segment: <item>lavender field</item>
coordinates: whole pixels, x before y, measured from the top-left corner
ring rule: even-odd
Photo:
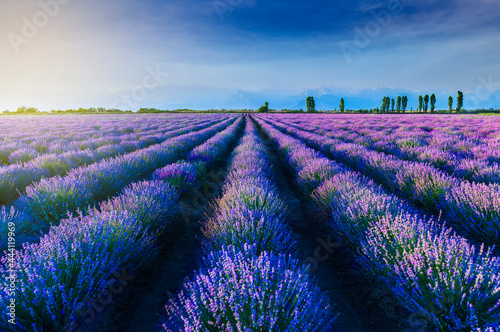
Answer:
[[[2,282],[0,331],[388,331],[500,331],[500,237],[500,122],[493,116],[434,115],[290,114],[263,113],[239,114],[157,114],[53,116],[4,116],[0,121],[0,245],[3,251],[0,267]]]

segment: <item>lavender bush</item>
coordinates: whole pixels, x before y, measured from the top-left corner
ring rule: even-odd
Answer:
[[[16,321],[18,330],[47,331],[62,331],[76,320],[79,309],[105,289],[114,272],[125,267],[129,268],[140,266],[148,256],[155,254],[154,240],[128,212],[118,212],[114,211],[86,216],[80,216],[63,221],[59,226],[54,228],[36,244],[25,245],[23,249],[15,255],[17,276],[16,311]],[[7,283],[4,279],[0,301],[2,308],[7,308],[8,297],[5,292]],[[3,256],[0,265],[0,271],[3,276],[7,276],[6,260]],[[4,319],[1,323],[6,330],[10,326]],[[1,314],[6,317],[5,309]]]
[[[95,164],[73,170],[64,177],[57,177],[44,180],[37,184],[29,186],[26,190],[26,195],[22,197],[19,202],[25,207],[33,219],[42,221],[48,224],[55,224],[67,215],[68,210],[73,212],[79,209],[85,209],[95,201],[103,200],[133,181],[141,178],[157,169],[178,159],[183,155],[187,154],[190,149],[213,135],[219,130],[226,127],[236,119],[232,118],[224,121],[214,126],[204,125],[191,128],[191,130],[200,130],[174,138],[163,143],[123,156],[110,160],[104,160]]]
[[[185,192],[189,189],[193,187],[197,187],[200,182],[200,175],[198,171],[198,167],[194,164],[182,161],[177,163],[171,164],[157,170],[153,174],[153,178],[155,179],[164,181],[177,188],[181,192]]]
[[[500,300],[500,278],[498,258],[492,257],[491,250],[476,249],[463,238],[451,233],[451,229],[436,225],[433,221],[426,221],[412,210],[411,206],[398,198],[388,194],[360,174],[348,171],[335,175],[327,180],[312,193],[312,198],[330,214],[332,229],[345,239],[352,249],[360,263],[388,284],[402,304],[428,321],[431,326],[439,330],[465,331],[478,330],[499,330]],[[284,134],[262,121],[258,121],[267,134],[271,136],[280,151],[286,155],[293,155],[294,145],[296,151],[305,151],[304,143],[298,140],[291,144]],[[305,167],[304,163],[289,164],[289,168],[299,174]]]
[[[9,236],[8,237],[10,227],[9,224],[13,223],[14,233],[15,235],[14,240],[19,240],[19,236],[30,234],[33,230],[34,226],[30,222],[28,215],[21,211],[17,211],[13,206],[9,210],[3,205],[0,210],[0,251],[3,252],[7,249]],[[16,241],[16,247],[19,245]]]
[[[480,186],[464,180],[460,180],[426,164],[401,160],[387,154],[369,150],[362,146],[350,143],[340,143],[335,139],[330,139],[314,133],[303,131],[297,128],[279,122],[266,119],[282,132],[287,132],[337,160],[344,162],[356,170],[377,181],[393,192],[420,203],[432,212],[444,211],[449,218],[453,218],[472,236],[489,244],[498,244],[500,239],[497,235],[497,231],[500,227],[496,217],[500,212],[500,206],[495,203],[484,203],[484,197],[488,197],[492,202],[496,202],[498,197],[498,184],[484,184]],[[462,155],[468,155],[467,151],[471,149],[466,142],[462,142],[457,148]],[[283,151],[290,151],[290,142],[283,146]],[[299,153],[304,147],[298,146],[295,153]],[[307,152],[312,156],[315,152]],[[293,168],[298,166],[292,163]],[[481,190],[472,189],[481,187]],[[288,154],[293,158],[293,153]],[[486,232],[490,236],[485,236]]]
[[[178,212],[177,202],[179,198],[179,193],[170,185],[162,181],[143,181],[132,184],[124,189],[121,195],[101,203],[98,210],[102,212],[120,211],[128,211],[141,223],[143,227],[147,227],[156,232],[165,232],[171,229],[174,218]]]
[[[177,298],[171,299],[166,307],[168,319],[163,326],[166,331],[312,331],[331,331],[334,316],[326,298],[307,274],[307,267],[299,266],[291,256],[264,252],[258,255],[253,247],[246,246],[244,253],[232,247],[207,257],[204,264],[209,267],[200,269],[191,280],[186,282]]]
[[[401,215],[397,216],[383,217],[374,223],[367,233],[367,241],[363,246],[363,253],[371,260],[372,264],[377,264],[379,273],[384,270],[389,285],[393,287],[395,295],[413,312],[417,312],[434,326],[443,330],[464,331],[487,327],[500,328],[500,260],[496,257],[492,257],[490,250],[484,250],[483,246],[478,250],[464,239],[451,233],[451,229],[436,226],[432,223],[426,223],[416,216]]]

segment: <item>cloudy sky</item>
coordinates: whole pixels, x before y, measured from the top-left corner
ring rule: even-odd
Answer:
[[[302,96],[303,91],[321,94],[327,88],[338,93],[361,96],[368,90],[393,91],[436,92],[443,105],[447,93],[455,95],[457,90],[464,91],[469,106],[500,107],[500,0],[457,0],[352,1],[171,0],[158,1],[148,0],[1,0],[0,8],[0,110],[13,110],[20,106],[35,106],[42,110],[98,106],[131,109],[142,107],[225,107],[225,102],[232,101],[231,106],[259,107],[247,98],[242,98],[239,105],[236,96],[248,94],[272,100],[285,100],[289,96]],[[380,106],[366,104],[361,107]]]

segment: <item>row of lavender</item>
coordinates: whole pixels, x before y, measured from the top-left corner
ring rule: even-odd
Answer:
[[[193,149],[185,159],[156,170],[153,174],[153,179],[161,180],[168,183],[177,188],[178,192],[188,195],[195,189],[201,186],[201,184],[207,180],[206,177],[208,170],[214,171],[212,169],[219,167],[223,159],[230,151],[235,142],[239,136],[244,123],[244,118],[240,117],[237,121],[230,126],[225,130],[208,140],[203,144]]]
[[[422,205],[432,212],[442,211],[473,238],[489,244],[500,244],[500,185],[477,183],[457,179],[429,165],[416,162],[404,161],[390,155],[370,150],[360,145],[351,143],[342,143],[337,140],[282,124],[267,118],[265,119],[284,132],[301,139],[311,146],[316,148],[326,155],[345,163],[369,177],[374,179],[390,190]]]
[[[0,212],[0,225],[2,232],[9,222],[15,222],[18,236],[23,236],[45,230],[50,226],[56,224],[70,213],[78,211],[85,213],[90,206],[113,195],[129,183],[142,179],[156,169],[173,162],[186,156],[190,150],[229,125],[235,121],[236,117],[231,117],[214,125],[210,122],[200,125],[193,125],[186,128],[189,133],[169,139],[164,142],[135,152],[75,169],[63,177],[56,177],[45,179],[26,188],[26,194],[20,197],[16,204],[19,213],[12,211],[8,213],[4,210]],[[2,239],[3,246],[6,240]]]
[[[468,136],[461,134],[450,134],[437,129],[428,132],[422,129],[415,128],[417,119],[408,122],[412,125],[394,130],[392,126],[380,128],[380,125],[370,128],[365,128],[365,124],[360,120],[347,128],[344,123],[337,123],[338,118],[329,118],[323,117],[313,118],[306,124],[301,123],[304,118],[300,116],[286,118],[285,122],[292,123],[301,129],[317,133],[346,142],[356,143],[381,152],[394,155],[401,159],[428,163],[457,177],[472,181],[488,183],[500,183],[500,136],[493,136],[494,141],[487,144],[476,138],[470,132]],[[456,122],[456,126],[467,123],[468,119]],[[381,123],[383,118],[378,118]],[[484,130],[481,126],[478,130]]]
[[[0,166],[26,162],[46,154],[58,154],[70,151],[75,151],[90,149],[94,150],[102,146],[123,142],[124,146],[134,143],[146,133],[160,129],[158,123],[162,124],[168,122],[160,116],[127,116],[106,115],[93,117],[83,116],[41,117],[3,117],[0,126]],[[168,120],[175,122],[187,120],[187,116],[177,115],[169,115]]]
[[[445,331],[497,331],[500,327],[500,261],[482,247],[478,250],[463,238],[452,234],[451,230],[423,218],[401,199],[386,193],[366,177],[332,161],[299,140],[288,136],[259,118],[258,123],[275,144],[295,178],[297,184],[310,199],[328,212],[332,231],[344,238],[361,265],[386,282],[403,305],[438,330]]]
[[[293,256],[297,249],[290,229],[286,222],[286,205],[280,197],[274,182],[266,149],[259,138],[252,122],[247,120],[245,134],[234,152],[222,195],[212,206],[210,215],[203,227],[202,245],[204,257],[201,267],[191,280],[186,281],[177,297],[171,299],[166,308],[168,316],[164,325],[165,330],[171,331],[328,331],[332,328],[333,316],[326,299],[308,275],[306,271]]]
[[[108,304],[113,292],[128,285],[129,281],[158,254],[162,240],[176,224],[177,219],[179,191],[173,186],[154,175],[155,179],[131,184],[119,196],[110,199],[89,210],[87,215],[80,214],[61,221],[60,225],[51,227],[49,233],[41,239],[39,244],[27,244],[13,255],[17,282],[14,288],[16,308],[15,324],[9,324],[7,319],[1,322],[5,330],[56,331],[79,331],[81,327],[93,323],[96,310]],[[226,153],[231,141],[235,140],[243,122],[240,117],[231,125],[207,141],[190,152],[189,156],[196,156],[199,151],[214,150],[213,158],[218,158]],[[0,301],[3,308],[8,308],[9,298],[12,298],[9,275],[10,261],[3,256],[0,271],[4,277]],[[207,132],[199,131],[176,141],[178,150],[188,150],[196,142],[205,140]],[[9,317],[7,309],[3,309],[3,317]],[[164,169],[159,169],[153,174],[163,174]],[[212,137],[218,130],[211,130]]]
[[[327,125],[334,129],[333,135],[349,136],[351,129],[356,128],[362,134],[373,130],[378,132],[391,133],[407,137],[409,139],[416,138],[413,142],[422,145],[446,145],[447,149],[459,154],[463,153],[480,159],[483,153],[476,147],[481,145],[496,149],[500,148],[500,139],[498,135],[500,125],[495,117],[475,116],[434,116],[410,115],[398,116],[376,115],[333,115],[319,114],[311,118],[301,114],[289,115],[284,114],[283,118],[294,120],[299,124],[305,116],[311,127],[321,127],[327,130],[323,125]],[[406,143],[405,139],[395,143],[404,145]],[[385,135],[379,135],[376,139],[383,139]]]
[[[103,145],[95,149],[75,150],[71,150],[61,154],[57,153],[45,154],[30,161],[25,163],[12,165],[0,168],[0,204],[6,204],[10,203],[25,191],[26,187],[33,183],[45,178],[64,175],[71,170],[84,165],[88,165],[104,159],[110,158],[132,152],[136,150],[145,148],[152,145],[161,143],[170,138],[189,132],[189,125],[196,125],[208,122],[206,118],[200,121],[189,121],[192,119],[186,118],[167,125],[164,125],[152,131],[145,132],[141,135],[135,134],[130,134],[122,140],[115,144],[111,144]],[[110,141],[107,137],[102,137],[103,140]],[[130,139],[135,136],[134,140]]]

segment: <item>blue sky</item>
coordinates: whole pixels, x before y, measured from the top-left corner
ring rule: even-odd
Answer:
[[[0,4],[0,55],[0,110],[13,109],[23,105],[37,107],[42,110],[98,106],[132,109],[143,107],[174,108],[180,107],[203,108],[235,107],[240,108],[257,108],[267,99],[276,108],[300,107],[304,94],[313,94],[319,101],[318,107],[332,109],[338,106],[335,98],[346,97],[346,107],[377,107],[384,94],[414,94],[435,92],[438,96],[438,107],[446,108],[448,94],[455,96],[457,90],[465,91],[465,107],[500,107],[500,0],[464,1],[409,0],[403,1],[309,1],[211,0],[206,1],[64,0],[3,0]]]

